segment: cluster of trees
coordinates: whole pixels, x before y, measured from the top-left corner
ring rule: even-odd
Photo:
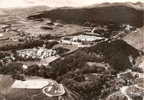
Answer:
[[[119,34],[119,33],[123,34],[121,33],[125,34],[130,33],[132,31],[136,30],[136,27],[132,26],[128,24],[123,24],[109,23],[110,24],[102,25],[101,26],[100,30],[98,27],[97,29],[97,25],[96,27],[95,25],[96,29],[94,28],[93,32],[96,33],[97,33],[102,36],[107,38],[111,38],[115,35]],[[105,26],[107,27],[104,27]]]
[[[31,41],[27,41],[23,43],[20,43],[7,45],[0,47],[1,52],[2,51],[15,50],[23,49],[36,47],[41,46],[44,44],[44,41],[40,40],[33,40]]]

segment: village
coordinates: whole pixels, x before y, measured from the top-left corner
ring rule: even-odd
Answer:
[[[53,56],[57,56],[58,59],[58,56],[68,54],[75,51],[80,48],[86,47],[90,47],[96,45],[96,44],[102,42],[107,41],[111,38],[103,35],[108,32],[110,31],[106,25],[102,26],[99,26],[91,28],[86,28],[82,29],[85,31],[77,33],[76,33],[69,35],[63,36],[57,37],[59,38],[49,35],[49,33],[46,37],[44,32],[43,36],[44,34],[43,38],[42,35],[41,31],[37,32],[39,34],[41,34],[41,35],[34,36],[30,34],[35,34],[27,31],[25,33],[24,29],[23,31],[17,28],[14,28],[12,27],[16,25],[6,24],[0,24],[0,32],[1,30],[0,37],[0,41],[5,41],[6,44],[8,42],[15,43],[15,45],[10,44],[11,49],[14,48],[19,48],[19,50],[15,50],[14,56],[7,57],[7,59],[10,58],[14,59],[15,57],[16,62],[18,60],[26,61],[31,60],[40,60],[53,57]],[[134,27],[124,24],[117,27],[120,27],[119,31],[120,35],[122,33],[130,32],[134,30]],[[62,24],[56,23],[50,22],[52,21],[47,21],[47,27],[54,25],[54,26],[58,27],[62,27]],[[58,49],[60,48],[67,49],[65,53],[64,51],[63,54],[59,54],[58,50],[59,51],[63,51]],[[28,48],[26,48],[22,45],[26,45],[26,43]],[[5,46],[0,48],[10,48]],[[30,45],[31,45],[35,46],[31,48]],[[34,42],[30,42],[29,44],[29,41],[36,41]],[[47,30],[52,30],[48,28]],[[38,42],[42,41],[41,42],[41,43]],[[5,49],[8,50],[10,49]],[[7,60],[10,61],[12,60]],[[41,30],[43,30],[42,28]],[[4,59],[6,59],[5,57]],[[1,61],[3,61],[2,59]],[[53,61],[52,59],[51,61]],[[40,41],[37,41],[38,40]],[[32,44],[33,43],[35,44]],[[50,46],[47,46],[48,45]]]

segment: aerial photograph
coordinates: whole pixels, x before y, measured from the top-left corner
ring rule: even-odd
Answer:
[[[144,0],[0,0],[0,100],[144,100]]]

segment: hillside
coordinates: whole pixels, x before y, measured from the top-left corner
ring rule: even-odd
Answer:
[[[104,5],[96,7],[98,6],[96,6],[81,8],[59,8],[48,11],[44,11],[39,14],[29,16],[28,19],[48,18],[49,18],[54,21],[59,20],[67,24],[76,24],[83,25],[88,23],[92,23],[97,25],[102,24],[114,23],[117,24],[127,24],[134,25],[139,27],[143,26],[143,11],[138,9],[133,8],[132,6],[120,4],[116,4],[112,5],[112,3],[110,6]]]

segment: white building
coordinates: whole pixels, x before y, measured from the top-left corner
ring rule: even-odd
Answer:
[[[61,43],[71,45],[77,45],[79,47],[86,47],[90,46],[91,43],[98,40],[102,40],[103,38],[104,37],[99,37],[91,35],[77,35],[75,36],[71,36],[62,38],[60,41]]]
[[[94,36],[88,35],[80,35],[76,36],[72,36],[74,37],[70,40],[75,41],[89,42],[93,42],[94,41],[104,39],[101,37]]]
[[[18,58],[19,57],[26,59],[32,58],[33,59],[44,59],[49,57],[52,56],[56,55],[56,50],[51,49],[39,48],[35,48],[31,49],[26,49],[17,51]]]

